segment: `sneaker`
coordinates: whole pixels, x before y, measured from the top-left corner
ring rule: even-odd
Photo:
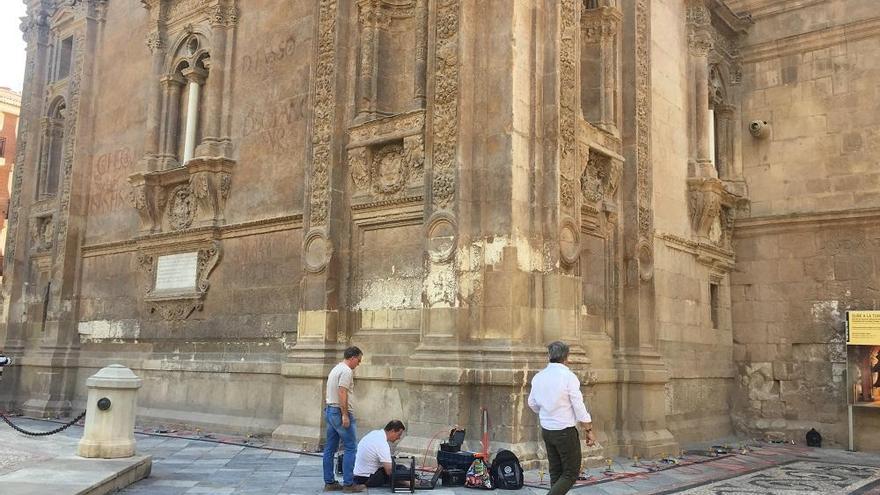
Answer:
[[[342,491],[345,493],[357,493],[362,492],[366,490],[366,485],[362,484],[354,484],[352,485],[348,485],[343,487]]]
[[[326,492],[338,491],[342,491],[344,487],[340,483],[336,482],[332,482],[334,483],[325,484],[324,487],[323,491]]]

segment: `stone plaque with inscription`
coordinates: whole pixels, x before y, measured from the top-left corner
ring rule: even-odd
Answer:
[[[159,255],[157,263],[155,286],[155,291],[183,291],[188,290],[195,291],[197,279],[198,252],[191,252],[160,256]]]

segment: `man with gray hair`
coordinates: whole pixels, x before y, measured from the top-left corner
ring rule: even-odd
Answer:
[[[581,449],[577,424],[583,429],[587,446],[595,445],[595,438],[592,428],[592,418],[586,408],[580,388],[580,382],[573,372],[566,366],[569,354],[569,346],[560,341],[555,341],[548,345],[549,365],[534,376],[528,402],[529,407],[538,415],[547,452],[551,482],[551,488],[547,495],[561,495],[567,493],[578,478],[581,464]]]

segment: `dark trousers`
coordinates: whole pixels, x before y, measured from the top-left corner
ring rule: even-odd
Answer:
[[[385,472],[384,467],[380,467],[378,470],[368,477],[354,475],[354,483],[359,484],[363,484],[368,487],[377,487],[390,486],[391,481],[391,477]],[[409,468],[403,465],[397,464],[394,466],[396,479],[407,479],[410,475]]]
[[[547,495],[561,495],[566,494],[577,480],[581,465],[581,448],[578,430],[574,426],[560,430],[547,430],[542,428],[542,436],[546,446],[551,482],[551,488]]]

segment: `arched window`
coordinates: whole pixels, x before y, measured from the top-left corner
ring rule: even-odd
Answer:
[[[193,157],[195,148],[201,142],[204,113],[204,88],[209,72],[210,56],[205,46],[205,42],[201,35],[193,33],[179,42],[171,57],[171,68],[162,80],[164,86],[165,114],[163,120],[162,144],[161,148],[166,168],[183,165]]]
[[[53,101],[49,108],[48,115],[42,120],[43,128],[40,166],[38,180],[38,194],[39,198],[54,196],[58,190],[61,165],[63,158],[66,106],[64,99],[59,97]]]

